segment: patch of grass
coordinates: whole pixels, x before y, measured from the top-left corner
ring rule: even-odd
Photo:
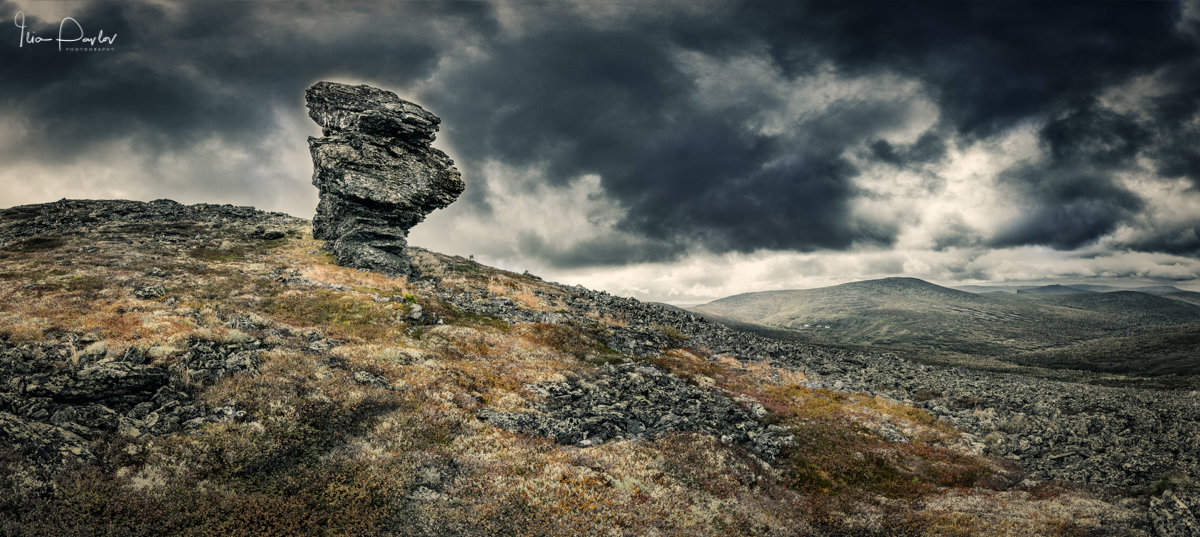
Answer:
[[[375,535],[387,514],[384,508],[387,495],[395,493],[394,487],[374,476],[369,468],[333,465],[322,471],[314,470],[284,479],[272,488],[249,486],[236,482],[187,479],[172,479],[160,487],[142,488],[131,486],[131,480],[93,466],[83,466],[64,472],[52,497],[40,502],[27,502],[8,524],[17,534],[40,535],[122,535],[126,536],[189,535],[259,536],[268,535],[313,535],[315,528],[328,535]]]
[[[401,319],[405,305],[390,302],[378,303],[368,299],[328,290],[318,289],[305,292],[289,292],[264,299],[261,304],[262,311],[280,321],[306,326],[319,326],[325,328],[329,334],[338,337],[356,337],[368,340],[383,339],[403,326]]]
[[[942,397],[942,392],[931,390],[918,390],[912,394],[912,400],[917,403],[937,399]]]
[[[429,305],[429,310],[446,320],[450,324],[461,325],[476,328],[489,328],[505,332],[512,328],[506,321],[494,317],[473,313],[462,309],[445,300],[438,299]]]
[[[445,270],[450,273],[454,274],[471,276],[483,274],[485,273],[479,264],[472,262],[453,262],[445,264]]]
[[[690,338],[677,328],[672,326],[660,324],[653,324],[651,327],[660,331],[667,338],[678,341],[684,341]]]
[[[61,237],[49,237],[37,235],[17,242],[7,246],[4,250],[15,252],[19,252],[26,253],[52,250],[62,246],[67,242]]]
[[[240,246],[236,246],[228,248],[215,248],[207,246],[199,246],[189,251],[188,255],[195,259],[208,262],[225,262],[242,261],[246,259],[247,248]]]
[[[700,376],[715,378],[725,371],[720,365],[702,358],[694,353],[683,349],[671,349],[657,357],[649,358],[650,361],[678,376],[693,382]]]
[[[516,332],[519,336],[535,344],[547,347],[572,356],[578,359],[582,359],[595,355],[611,355],[616,353],[597,340],[593,336],[578,328],[570,325],[545,323],[531,323],[518,326]]]
[[[86,274],[88,275],[77,275],[65,281],[63,285],[64,289],[68,291],[76,291],[86,293],[95,293],[108,287],[112,282],[111,278],[100,275]]]
[[[250,295],[254,297],[265,298],[277,296],[286,289],[284,285],[272,279],[264,278],[246,278],[236,270],[222,267],[208,269],[198,274],[199,277],[189,279],[190,285],[182,289],[188,294],[204,301],[229,301],[232,294]]]

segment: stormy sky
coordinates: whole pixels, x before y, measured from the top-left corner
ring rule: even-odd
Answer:
[[[1167,283],[1200,291],[1200,2],[790,2],[581,0],[420,2],[210,1],[0,2],[0,179],[0,206],[78,198],[174,199],[183,202],[235,203],[311,218],[317,202],[305,137],[320,134],[304,112],[303,90],[318,79],[373,84],[420,104],[444,119],[436,146],[453,156],[469,187],[461,199],[414,229],[410,242],[507,268],[653,300],[690,304],[744,291],[817,286],[885,276],[915,276],[946,285],[1051,281],[1129,284]],[[61,25],[67,38],[116,35],[111,43],[56,42]]]

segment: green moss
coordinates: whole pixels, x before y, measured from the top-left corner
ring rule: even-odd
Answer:
[[[506,321],[493,317],[469,312],[460,308],[445,300],[438,299],[436,303],[432,305],[432,310],[450,324],[459,325],[475,328],[489,328],[508,333],[511,327]]]
[[[42,282],[46,279],[61,276],[68,273],[67,269],[57,268],[52,269],[25,271],[4,271],[0,272],[0,280],[17,280],[35,282]]]
[[[212,268],[207,270],[197,271],[190,271],[201,277],[189,281],[190,285],[182,291],[203,300],[228,301],[233,292],[250,295],[261,298],[270,298],[278,295],[285,289],[284,285],[271,279],[261,278],[245,278],[239,271],[223,268]]]
[[[622,356],[618,353],[605,345],[597,334],[589,331],[587,327],[568,324],[538,323],[520,324],[519,334],[527,340],[589,362],[597,364],[622,361]]]
[[[69,291],[78,291],[90,293],[102,290],[109,286],[112,280],[106,277],[97,275],[77,275],[64,282],[64,288]]]
[[[803,492],[822,495],[856,497],[865,494],[877,494],[896,499],[917,499],[937,491],[939,487],[970,488],[990,472],[981,462],[949,450],[916,444],[889,444],[846,423],[816,421],[791,426],[797,445],[787,448],[782,457],[791,487]]]
[[[290,323],[325,327],[332,335],[360,337],[370,339],[384,337],[401,323],[399,317],[403,309],[387,309],[387,303],[379,303],[369,300],[364,300],[335,291],[319,289],[310,292],[280,295],[266,298],[261,305],[262,311],[280,320]]]
[[[681,341],[689,339],[689,337],[678,329],[671,326],[659,324],[653,324],[651,327],[658,330],[666,337],[677,341]]]

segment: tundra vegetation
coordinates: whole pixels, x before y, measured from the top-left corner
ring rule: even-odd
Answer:
[[[159,435],[141,427],[121,427],[88,440],[89,457],[46,458],[0,435],[0,535],[728,535],[1091,535],[1129,525],[1136,512],[1124,503],[1072,484],[1028,481],[1010,461],[986,457],[949,422],[906,403],[878,395],[833,391],[803,367],[713,351],[672,326],[659,327],[668,348],[643,355],[607,345],[613,332],[637,322],[598,304],[580,317],[561,315],[580,300],[569,288],[457,258],[419,251],[423,278],[392,277],[338,266],[311,236],[309,222],[278,216],[133,224],[110,222],[10,241],[0,254],[0,336],[6,361],[35,353],[57,374],[71,376],[86,367],[121,360],[134,348],[147,357],[144,365],[174,372],[197,345],[254,349],[254,367],[201,380],[173,375],[180,393],[192,394],[208,416]],[[545,396],[538,386],[592,375],[606,363],[646,362],[695,386],[728,397],[763,423],[781,427],[796,440],[770,461],[712,434],[678,432],[647,439],[617,438],[587,448],[499,428],[478,418],[479,411],[531,412]],[[468,311],[447,298],[465,294],[503,303],[533,320],[521,323]],[[19,400],[0,398],[0,410],[27,421],[48,418],[18,414]],[[229,418],[211,418],[211,409],[224,409]]]

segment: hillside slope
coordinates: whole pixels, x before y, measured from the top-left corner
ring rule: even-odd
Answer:
[[[0,534],[11,535],[960,535],[1075,535],[1117,531],[1132,535],[1168,535],[1188,529],[1200,507],[1195,481],[1200,438],[1200,403],[1192,399],[913,364],[894,356],[780,342],[734,331],[683,312],[486,267],[465,259],[413,250],[417,277],[396,278],[335,266],[310,235],[308,221],[232,206],[66,200],[0,211],[0,505]],[[911,294],[941,293],[917,284]]]
[[[889,278],[816,289],[752,293],[725,298],[692,309],[702,314],[804,333],[816,340],[845,345],[865,345],[930,352],[1007,359],[1020,354],[1019,364],[1140,375],[1193,375],[1200,366],[1200,351],[1193,346],[1171,347],[1148,345],[1131,348],[1132,343],[1162,340],[1185,341],[1171,335],[1192,332],[1200,325],[1200,307],[1179,300],[1133,291],[1098,293],[1057,288],[1019,294],[1001,293],[976,294],[950,289],[910,278]],[[1123,345],[1107,346],[1102,342],[1119,339]],[[1035,357],[1054,357],[1039,362]],[[1138,359],[1129,359],[1131,350]]]

